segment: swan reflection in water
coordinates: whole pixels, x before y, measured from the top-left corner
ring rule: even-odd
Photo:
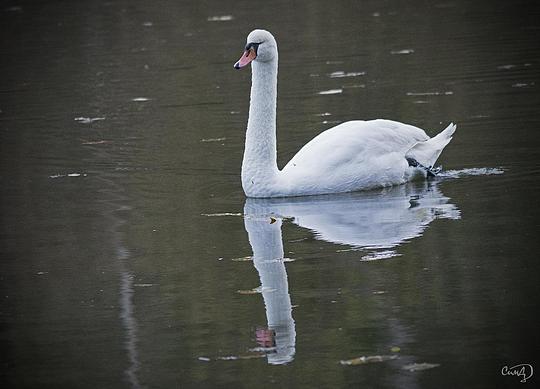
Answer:
[[[406,184],[378,191],[331,195],[290,198],[259,199],[247,198],[244,209],[244,221],[253,253],[253,262],[261,280],[261,291],[265,305],[268,328],[257,330],[257,341],[267,352],[268,364],[286,364],[294,359],[296,334],[288,285],[281,229],[282,221],[285,217],[301,227],[311,230],[317,239],[350,246],[354,249],[365,250],[369,253],[361,258],[365,260],[391,257],[398,254],[391,250],[405,242],[421,235],[432,221],[439,218],[460,219],[460,211],[440,192],[437,181]]]
[[[270,219],[265,213],[265,209],[257,207],[257,202],[253,203],[249,198],[245,204],[244,215],[245,225],[253,252],[253,263],[259,274],[261,285],[261,292],[265,303],[268,328],[257,328],[257,341],[264,350],[272,350],[267,353],[268,364],[284,364],[292,361],[295,353],[295,325],[292,315],[291,299],[288,290],[288,283],[284,260],[284,252],[281,234],[282,219]]]

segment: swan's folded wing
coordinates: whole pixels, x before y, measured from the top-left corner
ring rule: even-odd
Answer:
[[[335,169],[351,168],[391,154],[399,154],[404,157],[406,152],[419,142],[428,140],[429,138],[424,131],[416,127],[392,121],[379,119],[370,121],[349,121],[325,131],[306,144],[290,161],[283,170],[307,170],[313,172],[321,173]]]
[[[429,139],[423,130],[412,126],[387,120],[374,120],[372,121],[352,121],[343,123],[320,134],[302,148],[283,169],[279,176],[280,184],[284,193],[322,193],[343,192],[380,186],[387,186],[405,181],[404,171],[409,167],[405,156],[406,152],[419,142]]]

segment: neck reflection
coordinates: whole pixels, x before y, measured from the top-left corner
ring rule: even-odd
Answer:
[[[267,321],[267,328],[258,328],[256,334],[258,343],[267,353],[268,364],[284,364],[292,361],[295,353],[295,341],[296,335],[290,296],[288,290],[288,283],[286,270],[284,262],[284,253],[281,232],[282,221],[261,215],[257,207],[251,208],[247,202],[244,209],[245,219],[245,227],[248,233],[249,241],[253,250],[253,263],[259,274],[261,285],[261,291],[265,305]]]

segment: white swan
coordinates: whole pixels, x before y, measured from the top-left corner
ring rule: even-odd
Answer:
[[[305,145],[281,171],[277,166],[276,133],[276,115],[278,52],[276,40],[269,31],[257,29],[248,35],[244,54],[234,66],[237,70],[252,62],[252,82],[249,115],[241,176],[243,189],[247,197],[283,197],[348,192],[400,184],[411,180],[416,176],[436,173],[432,168],[443,149],[451,139],[456,127],[453,123],[432,139],[420,128],[389,120],[349,121],[324,131]]]

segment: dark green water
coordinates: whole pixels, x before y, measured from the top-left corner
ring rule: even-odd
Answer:
[[[109,1],[4,1],[0,3],[0,191],[1,195],[0,330],[1,387],[10,388],[434,388],[533,387],[539,376],[526,380],[501,374],[502,367],[528,363],[538,370],[539,259],[540,99],[540,7],[533,1],[338,2],[176,1]],[[443,178],[381,191],[299,199],[246,201],[239,182],[251,73],[231,68],[242,52],[247,34],[255,27],[267,27],[277,38],[280,50],[278,146],[281,167],[307,141],[334,123],[354,119],[388,118],[420,126],[432,136],[452,121],[459,125],[456,135],[439,160],[447,171]],[[339,362],[361,357],[381,356],[383,361],[347,366]],[[438,365],[429,369],[411,372],[413,363]]]

